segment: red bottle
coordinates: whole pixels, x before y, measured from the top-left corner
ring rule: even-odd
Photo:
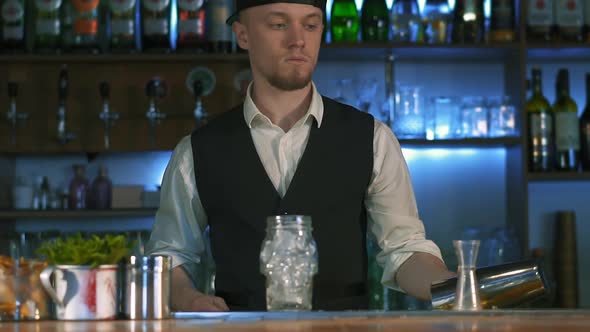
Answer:
[[[108,176],[106,166],[100,166],[98,176],[94,180],[91,186],[90,193],[90,208],[99,209],[110,209],[112,204],[112,183]]]

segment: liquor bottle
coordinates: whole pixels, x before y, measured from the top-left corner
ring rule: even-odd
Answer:
[[[359,24],[359,17],[356,5],[354,0],[334,0],[332,4],[331,12],[330,27],[332,42],[336,43],[341,42],[355,42],[358,40]]]
[[[585,18],[584,25],[584,34],[583,38],[586,43],[590,43],[590,3],[586,3],[584,7],[584,20]]]
[[[96,53],[100,51],[100,39],[101,35],[100,30],[101,16],[100,9],[100,0],[70,0],[74,10],[73,15],[73,41],[72,48],[80,51]]]
[[[513,0],[492,0],[491,7],[490,41],[494,42],[511,42],[515,40],[516,33],[515,30],[515,4]]]
[[[424,28],[425,40],[429,43],[444,43],[448,42],[449,30],[451,19],[451,10],[447,0],[427,0],[424,6],[422,17]]]
[[[61,44],[61,28],[60,9],[62,5],[62,0],[35,0],[34,14],[35,26],[34,49],[39,52],[54,52],[58,51]]]
[[[177,15],[178,29],[177,49],[188,49],[193,50],[206,51],[206,42],[205,27],[206,17],[205,9],[203,5],[204,1],[202,0],[178,0],[177,7],[178,5]]]
[[[69,200],[68,204],[69,208],[74,210],[83,209],[87,208],[88,190],[89,185],[85,175],[85,165],[73,165],[74,176],[70,182],[69,187]]]
[[[71,1],[72,0],[65,0],[62,4],[60,9],[61,29],[60,36],[61,34],[61,49],[65,52],[71,52],[73,47],[74,41],[74,22],[75,10]]]
[[[137,51],[138,48],[136,36],[137,26],[138,0],[111,0],[109,4],[108,12],[110,32],[109,41],[111,51],[116,52],[130,52]]]
[[[527,22],[527,39],[530,41],[535,41],[544,42],[553,40],[554,29],[554,25],[553,0],[544,0],[540,1],[528,1]]]
[[[556,168],[559,170],[572,171],[577,171],[579,162],[580,139],[579,124],[577,113],[577,106],[574,100],[570,97],[569,80],[569,73],[567,69],[560,69],[558,73],[556,84],[556,100],[553,106],[553,110],[555,118]]]
[[[171,31],[171,0],[146,0],[141,1],[142,7],[142,45],[144,50],[149,51],[171,51],[171,45],[170,35]]]
[[[580,136],[581,140],[580,153],[580,161],[583,171],[590,171],[590,73],[586,73],[586,105],[584,110],[580,118]]]
[[[95,209],[110,209],[112,204],[112,183],[108,176],[107,170],[105,166],[101,165],[99,168],[99,172],[98,176],[94,180],[90,188],[89,199],[89,207]]]
[[[483,0],[458,0],[455,4],[452,27],[452,43],[480,43],[484,42],[485,36],[485,24]]]
[[[233,1],[229,0],[209,0],[205,7],[206,27],[206,38],[209,44],[208,48],[210,52],[217,53],[232,53],[232,36],[233,36],[231,27],[225,23],[226,20],[234,11]]]
[[[387,42],[389,39],[389,11],[385,0],[364,0],[361,12],[361,31],[362,41],[374,41]]]
[[[25,37],[25,0],[5,0],[1,2],[0,11],[0,20],[1,24],[0,29],[1,30],[0,37],[0,49],[4,51],[24,51],[26,46]]]
[[[542,93],[542,85],[541,70],[538,68],[532,68],[532,95],[525,104],[525,108],[527,116],[528,136],[528,159],[529,171],[534,172],[549,171],[553,170],[554,158],[553,113],[549,103]]]
[[[392,40],[406,42],[424,42],[424,31],[419,7],[416,0],[394,0],[391,9],[391,18]]]
[[[557,31],[560,40],[565,41],[582,41],[583,39],[584,13],[582,0],[555,0],[554,4],[554,8]],[[586,5],[590,5],[590,1],[589,3]]]

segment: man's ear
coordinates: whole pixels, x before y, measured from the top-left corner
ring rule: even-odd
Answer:
[[[239,47],[245,50],[249,49],[248,48],[248,37],[245,25],[239,22],[240,21],[234,21],[232,25],[232,29],[234,33],[236,36],[236,40],[238,44]]]

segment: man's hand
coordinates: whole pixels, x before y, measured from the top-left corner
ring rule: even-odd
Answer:
[[[229,308],[223,299],[219,297],[207,295],[196,290],[184,269],[181,265],[172,269],[172,275],[171,304],[172,310],[177,311],[229,311]]]
[[[431,300],[431,286],[434,282],[457,276],[454,272],[449,271],[440,259],[430,254],[417,252],[413,254],[410,258],[401,265],[396,275],[396,280],[401,289],[410,295],[422,300]]]
[[[196,295],[191,303],[190,308],[186,308],[189,310],[183,310],[186,311],[229,311],[229,308],[222,297],[212,296],[201,294],[200,295]]]

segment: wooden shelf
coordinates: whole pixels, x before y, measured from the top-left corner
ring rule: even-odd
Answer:
[[[590,174],[589,170],[584,172],[564,172],[532,173],[528,173],[528,182],[543,182],[574,181],[590,181]]]
[[[502,59],[509,56],[516,55],[520,49],[520,44],[513,43],[499,44],[436,44],[414,43],[396,43],[392,42],[382,43],[335,43],[323,45],[320,54],[320,59],[334,61],[361,60],[378,60],[383,59],[390,54],[394,54],[398,60],[443,61],[469,60],[474,61],[489,61],[495,59]]]
[[[560,43],[542,44],[535,43],[527,45],[526,49],[528,61],[587,61],[590,57],[590,44],[578,43]]]
[[[402,147],[412,146],[423,147],[474,147],[502,147],[515,146],[521,144],[520,137],[503,137],[501,138],[474,138],[458,139],[436,140],[414,139],[400,139],[399,142]]]
[[[5,219],[47,219],[70,218],[119,218],[142,217],[153,217],[155,214],[157,209],[153,208],[140,208],[136,209],[124,209],[102,210],[0,210],[0,220]]]
[[[154,62],[163,63],[190,62],[200,63],[205,62],[248,62],[248,54],[216,54],[194,53],[144,53],[122,54],[27,54],[6,54],[0,55],[0,63],[6,62],[11,63],[91,63],[116,63],[139,62]]]

